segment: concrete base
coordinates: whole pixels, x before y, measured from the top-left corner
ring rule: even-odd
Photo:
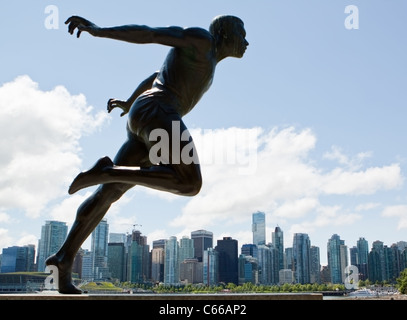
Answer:
[[[40,292],[42,293],[30,294],[0,294],[0,301],[9,300],[80,300],[84,301],[95,300],[109,300],[148,301],[202,301],[206,300],[217,301],[247,301],[288,300],[323,300],[323,295],[316,293],[301,293],[257,294],[175,294],[84,294],[76,295],[62,294],[55,292]]]

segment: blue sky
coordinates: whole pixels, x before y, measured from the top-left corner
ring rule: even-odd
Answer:
[[[197,197],[186,198],[138,187],[131,190],[113,206],[106,216],[112,232],[130,232],[135,224],[150,241],[175,235],[180,238],[199,228],[214,232],[215,241],[227,235],[239,240],[239,246],[252,241],[251,214],[259,210],[266,213],[266,241],[271,242],[271,233],[278,224],[283,231],[286,246],[291,246],[293,232],[309,233],[311,244],[320,247],[322,264],[326,263],[326,243],[335,232],[352,248],[360,236],[371,242],[378,240],[389,246],[398,241],[407,241],[406,136],[407,66],[406,21],[407,3],[403,0],[368,0],[212,1],[155,1],[153,5],[144,1],[47,1],[20,0],[0,4],[0,36],[1,42],[0,81],[0,247],[37,243],[44,220],[60,220],[72,224],[78,206],[94,189],[89,188],[69,197],[67,190],[73,178],[105,154],[113,158],[124,140],[126,117],[120,117],[119,109],[107,114],[106,105],[108,98],[127,99],[139,82],[161,66],[169,48],[153,44],[139,45],[82,35],[80,39],[70,35],[64,22],[70,15],[80,15],[100,26],[142,24],[157,27],[175,25],[183,27],[197,26],[207,28],[212,18],[220,14],[235,14],[244,21],[250,45],[243,59],[229,58],[218,65],[212,86],[193,111],[183,118],[197,144],[203,175],[203,189]],[[344,10],[349,4],[358,7],[359,29],[346,29],[345,20],[351,15]]]

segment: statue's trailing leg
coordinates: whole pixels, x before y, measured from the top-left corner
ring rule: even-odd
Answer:
[[[58,292],[66,294],[81,294],[83,290],[81,290],[72,283],[72,265],[64,265],[58,257],[55,254],[51,256],[46,260],[46,266],[52,265],[57,267],[58,271],[56,275],[58,278]]]

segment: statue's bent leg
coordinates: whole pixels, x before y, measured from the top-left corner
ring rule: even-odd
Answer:
[[[151,123],[151,125],[146,125],[142,132],[142,135],[147,156],[149,156],[152,146],[156,147],[154,139],[150,141],[150,133],[154,130],[158,129],[167,136],[166,140],[168,144],[162,143],[161,148],[162,154],[168,154],[163,156],[160,164],[152,164],[136,167],[122,162],[117,167],[108,157],[100,158],[91,169],[85,172],[80,173],[73,181],[69,189],[70,194],[87,187],[100,184],[118,183],[131,184],[152,188],[157,190],[170,192],[178,195],[193,196],[199,192],[202,184],[202,179],[199,162],[190,161],[189,157],[184,161],[184,154],[185,150],[192,150],[196,154],[195,148],[193,144],[192,137],[188,134],[188,139],[182,138],[187,130],[187,128],[178,115],[172,114],[165,114],[161,117],[157,116]]]

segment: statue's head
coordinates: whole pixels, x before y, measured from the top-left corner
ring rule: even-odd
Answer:
[[[231,15],[219,15],[214,18],[210,24],[209,31],[215,39],[217,46],[222,48],[226,56],[230,56],[240,58],[243,56],[246,49],[249,44],[245,38],[246,34],[243,21],[239,18],[235,16]]]

